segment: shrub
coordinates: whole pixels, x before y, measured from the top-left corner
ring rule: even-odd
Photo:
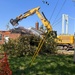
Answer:
[[[3,47],[4,51],[6,51],[9,55],[16,56],[16,57],[19,56],[32,55],[33,55],[35,51],[38,46],[40,39],[39,37],[32,35],[28,36],[22,36],[17,39],[14,40],[10,39],[9,42],[4,44]],[[41,54],[47,53],[48,54],[55,53],[56,49],[56,43],[54,39],[56,38],[54,38],[50,35],[46,36],[48,37],[44,37],[46,38],[43,45],[41,50],[40,53]]]
[[[56,39],[58,38],[53,35],[52,36],[52,32],[49,33],[46,33],[45,36],[45,41],[42,47],[42,50],[39,52],[43,53],[50,54],[56,53],[57,48],[57,44],[55,40]]]

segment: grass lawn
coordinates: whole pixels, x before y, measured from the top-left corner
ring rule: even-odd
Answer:
[[[13,73],[13,75],[75,75],[75,64],[73,62],[73,56],[71,55],[51,55],[45,56],[47,55],[40,55],[42,56],[37,56],[37,57],[33,63],[31,67],[30,68],[30,63],[32,56],[23,57],[17,58],[13,57],[15,58],[11,58],[9,59],[10,67]]]

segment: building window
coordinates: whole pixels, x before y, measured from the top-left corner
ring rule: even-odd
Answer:
[[[0,40],[2,40],[2,34],[0,34]]]
[[[6,36],[3,38],[5,39],[5,43],[8,43],[9,39],[9,38],[10,37]]]

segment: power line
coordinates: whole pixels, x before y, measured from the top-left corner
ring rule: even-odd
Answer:
[[[75,18],[74,18],[70,16],[69,17],[69,18],[75,20]]]
[[[58,16],[62,9],[65,4],[66,0],[64,0],[64,1],[61,8],[58,13],[57,16],[56,16],[54,21],[52,25],[53,25]]]
[[[71,17],[71,16],[69,16],[70,19],[74,20],[74,30],[75,30],[75,18]],[[75,31],[74,32],[75,32]]]
[[[61,19],[60,18],[56,21],[57,22],[53,24],[53,27],[59,23],[60,21],[61,23]]]
[[[52,25],[56,24],[60,19],[61,21],[61,16],[60,18],[56,20],[56,22]]]
[[[55,6],[51,16],[50,19],[50,21],[52,17],[56,8],[59,1],[60,0],[58,0]]]

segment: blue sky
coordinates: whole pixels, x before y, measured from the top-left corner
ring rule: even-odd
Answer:
[[[66,0],[66,1],[64,0],[59,0],[58,4],[53,14],[52,13],[58,0],[0,0],[0,30],[6,30],[6,26],[9,22],[11,18],[15,18],[21,14],[29,10],[30,9],[40,6],[40,12],[41,12],[43,11],[46,17],[50,22],[52,26],[53,30],[56,30],[58,34],[61,34],[62,30],[62,19],[61,21],[62,17],[61,19],[62,14],[66,14],[71,17],[73,18],[69,18],[69,34],[74,34],[75,30],[75,19],[71,19],[74,18],[75,18],[75,3],[71,0]],[[42,23],[36,14],[32,15],[34,16],[29,16],[28,18],[24,19],[23,20],[19,22],[19,26],[22,26],[26,28],[33,27],[35,27],[35,23],[38,22],[39,22],[39,25],[42,25]],[[46,1],[50,4],[48,5],[46,4],[41,1]],[[9,24],[11,29],[12,28],[13,28],[11,24]],[[52,18],[50,20],[50,18],[52,14]],[[63,2],[65,1],[65,3]],[[64,3],[64,5],[62,4]],[[63,5],[63,8],[62,6]]]

